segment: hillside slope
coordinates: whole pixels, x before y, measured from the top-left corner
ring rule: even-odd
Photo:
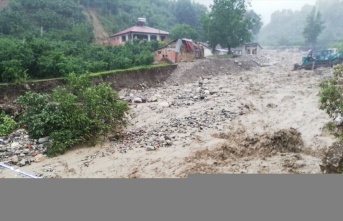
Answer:
[[[108,45],[109,43],[109,34],[107,33],[99,20],[95,11],[91,9],[85,9],[84,13],[85,13],[87,20],[93,27],[93,33],[95,41],[96,44],[103,45]]]
[[[136,24],[138,17],[145,17],[147,20],[147,25],[156,28],[169,31],[175,26],[183,23],[192,25],[196,30],[201,31],[201,27],[199,19],[201,14],[206,12],[207,8],[203,5],[186,0],[173,1],[171,0],[142,0],[138,1],[134,0],[77,0],[18,0],[14,1],[0,0],[0,7],[5,7],[0,12],[0,34],[17,38],[22,39],[28,36],[40,37],[43,35],[51,39],[58,40],[85,41],[92,42],[94,38],[97,43],[104,44],[107,36]],[[192,11],[192,17],[187,16]],[[92,25],[94,31],[90,31]]]

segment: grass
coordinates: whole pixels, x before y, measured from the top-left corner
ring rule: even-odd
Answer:
[[[233,54],[226,54],[224,55],[214,55],[208,57],[217,58],[233,58]]]
[[[156,64],[144,66],[138,66],[126,69],[121,69],[106,71],[102,72],[92,73],[90,75],[91,77],[95,77],[108,74],[117,73],[128,71],[139,70],[149,69],[159,67],[164,67],[170,65],[167,63],[162,63],[160,64]],[[21,82],[13,83],[0,83],[0,85],[5,86],[21,83],[34,83],[47,81],[56,80],[61,80],[65,79],[64,77],[60,77],[58,78],[40,79],[30,80]]]
[[[122,69],[116,70],[107,71],[95,73],[90,74],[91,77],[99,76],[107,74],[118,73],[127,71],[138,70],[149,69],[159,67],[164,67],[169,65],[167,63],[163,63],[161,64],[157,64],[145,66],[138,66],[126,69]]]

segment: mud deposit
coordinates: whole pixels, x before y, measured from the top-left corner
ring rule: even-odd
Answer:
[[[266,51],[257,57],[251,56],[232,59],[206,59],[188,63],[180,63],[165,81],[153,87],[135,88],[125,88],[119,92],[120,96],[130,102],[130,113],[127,117],[131,122],[121,138],[108,140],[92,148],[78,147],[61,156],[20,168],[25,171],[47,178],[184,178],[191,174],[202,173],[239,174],[243,173],[256,174],[315,174],[322,173],[321,168],[323,152],[336,141],[334,137],[327,133],[324,127],[331,120],[325,112],[319,109],[319,84],[324,79],[330,77],[330,70],[314,71],[292,71],[293,65],[301,60],[302,53],[291,51]],[[20,177],[20,175],[0,169],[0,177]]]

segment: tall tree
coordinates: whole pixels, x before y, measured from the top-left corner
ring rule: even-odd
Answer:
[[[187,24],[196,29],[199,24],[198,22],[196,9],[193,6],[191,1],[189,0],[179,0],[176,2],[175,9],[175,14],[177,19],[180,24]]]
[[[236,47],[243,43],[251,40],[252,35],[251,31],[252,25],[251,19],[246,16],[247,7],[250,2],[245,0],[214,0],[214,4],[211,7],[211,12],[207,15],[202,17],[201,21],[208,40],[209,40],[210,46],[214,49],[218,43],[223,47],[228,47],[228,53],[231,53],[231,48]]]
[[[259,32],[263,25],[263,22],[261,20],[261,16],[256,13],[256,12],[252,10],[248,10],[246,14],[246,18],[250,20],[251,21],[251,25],[250,29],[254,39],[255,41],[257,38],[257,36]]]
[[[318,37],[321,33],[325,27],[324,24],[324,22],[321,17],[321,13],[314,7],[310,13],[308,15],[306,20],[306,24],[303,31],[303,35],[305,39],[306,43],[308,43],[312,48],[316,48],[315,47]]]

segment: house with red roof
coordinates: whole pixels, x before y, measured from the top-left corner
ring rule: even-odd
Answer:
[[[151,41],[154,40],[163,41],[168,42],[169,38],[169,32],[145,26],[146,20],[143,18],[139,18],[138,21],[137,25],[133,26],[129,28],[114,34],[110,36],[110,41],[112,45],[120,45],[124,44],[128,41],[134,40],[134,39]]]

